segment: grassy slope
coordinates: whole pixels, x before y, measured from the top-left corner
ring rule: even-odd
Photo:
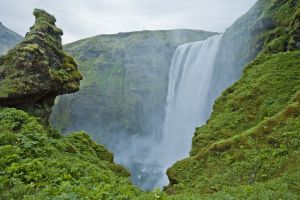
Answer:
[[[300,54],[298,50],[300,19],[299,1],[265,1],[264,11],[259,22],[272,18],[276,24],[273,28],[260,34],[257,42],[262,43],[264,48],[257,58],[247,66],[241,79],[225,91],[217,100],[211,117],[206,125],[197,129],[193,141],[191,157],[177,163],[167,172],[172,184],[165,190],[171,195],[170,199],[199,199],[203,198],[224,199],[299,199],[299,192],[300,169],[299,165],[300,159],[300,104]]]
[[[142,193],[128,182],[128,172],[123,168],[112,163],[113,156],[101,146],[92,141],[86,133],[82,132],[75,133],[67,137],[63,137],[58,133],[39,124],[35,118],[22,111],[11,109],[1,109],[0,112],[0,169],[0,199],[49,199],[55,197],[58,199],[80,199],[84,198],[93,199],[125,199]]]
[[[193,141],[192,156],[175,164],[172,168],[167,171],[174,185],[166,190],[171,194],[180,194],[179,199],[188,194],[197,194],[202,197],[213,195],[220,196],[225,194],[236,197],[240,196],[257,198],[263,190],[270,199],[274,195],[278,198],[287,198],[291,195],[299,194],[293,182],[300,178],[299,167],[300,158],[299,153],[300,108],[299,103],[300,93],[295,98],[295,92],[300,89],[300,51],[273,55],[271,59],[256,61],[247,67],[241,80],[225,91],[215,104],[214,112],[207,125],[197,129]],[[222,195],[216,195],[219,191]]]

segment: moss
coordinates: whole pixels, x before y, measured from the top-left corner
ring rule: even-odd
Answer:
[[[66,93],[71,93],[79,90],[79,81],[83,78],[77,69],[77,65],[73,58],[63,51],[61,41],[62,30],[55,26],[55,18],[51,15],[42,10],[36,9],[34,12],[36,19],[35,23],[27,34],[23,41],[1,58],[0,70],[1,74],[0,87],[0,106],[7,106],[19,108],[31,113],[41,118],[44,123],[47,123],[53,101],[55,96]]]
[[[79,133],[74,133],[71,135],[66,137],[66,140],[75,145],[76,149],[80,150],[81,152],[86,151],[90,153],[92,152],[93,154],[97,156],[101,159],[111,162],[113,162],[113,154],[107,151],[104,147],[100,145],[95,143],[90,137],[89,135],[84,132],[77,132]],[[88,148],[88,149],[85,148],[89,147]]]
[[[299,38],[300,18],[300,1],[289,0],[287,1],[275,1],[269,4],[270,6],[265,9],[264,14],[265,18],[267,16],[272,18],[276,26],[276,32],[273,30],[268,31],[263,33],[262,35],[265,45],[264,53],[275,53],[284,51],[289,50],[295,50],[299,48],[300,36]]]
[[[282,36],[284,37],[277,38],[271,41],[266,47],[266,51],[270,52],[271,53],[275,53],[279,51],[279,52],[283,52],[287,50],[287,46],[288,42],[287,43],[287,38],[286,36]]]
[[[22,47],[24,51],[33,52],[38,51],[36,50],[40,50],[39,49],[37,44],[29,44],[25,45],[24,47]]]
[[[270,56],[261,56],[251,63],[245,70],[243,78],[228,89],[223,94],[215,103],[214,107],[214,111],[205,130],[202,128],[197,131],[193,141],[193,146],[192,153],[198,151],[198,147],[204,146],[212,141],[213,141],[232,136],[237,133],[248,129],[255,125],[266,117],[272,116],[281,110],[290,100],[291,96],[295,94],[299,89],[300,80],[296,77],[300,76],[300,59],[300,55],[298,51],[295,52],[283,53]]]
[[[52,130],[39,123],[36,118],[22,111],[10,108],[0,109],[0,136],[1,140],[0,147],[0,199],[45,199],[60,198],[69,199],[75,197],[78,199],[129,199],[146,194],[133,187],[128,179],[128,173],[124,168],[112,163],[112,154],[107,151],[104,147],[93,142],[87,134],[83,132],[75,133],[65,137],[50,137],[55,135]]]
[[[205,151],[208,152],[208,156],[204,157],[195,156],[179,162],[172,168],[168,170],[168,176],[171,178],[173,186],[167,189],[167,192],[172,195],[170,199],[175,199],[186,198],[190,195],[200,194],[203,199],[215,198],[223,195],[235,197],[239,197],[239,192],[251,188],[252,193],[245,193],[243,198],[263,198],[264,195],[274,195],[283,198],[287,198],[291,195],[294,199],[298,197],[298,191],[287,187],[279,187],[283,190],[278,193],[278,187],[268,188],[273,185],[290,185],[289,179],[297,180],[299,177],[299,166],[295,163],[299,163],[299,136],[298,132],[300,125],[300,108],[299,104],[292,104],[273,117],[265,120],[253,128],[225,140],[215,142]],[[297,115],[288,115],[284,114],[292,107],[296,111]],[[264,130],[267,128],[272,129],[266,136]],[[263,191],[260,195],[258,191]],[[265,189],[257,189],[261,187]]]

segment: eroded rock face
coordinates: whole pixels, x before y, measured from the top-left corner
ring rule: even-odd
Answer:
[[[0,107],[15,107],[26,111],[40,118],[43,123],[48,123],[49,116],[55,97],[61,94],[71,93],[79,90],[79,83],[82,77],[77,69],[77,65],[73,58],[65,53],[62,47],[61,38],[63,31],[55,26],[56,19],[54,17],[43,10],[35,9],[33,14],[36,18],[35,24],[30,29],[23,41],[5,55],[0,58]]]

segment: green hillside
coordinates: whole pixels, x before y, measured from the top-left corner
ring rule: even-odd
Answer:
[[[172,199],[298,199],[300,193],[299,189],[300,171],[299,165],[300,159],[299,149],[300,129],[300,53],[299,48],[300,30],[300,1],[264,1],[257,2],[264,5],[262,14],[254,25],[262,27],[261,24],[271,24],[268,29],[261,32],[256,40],[257,44],[263,44],[263,51],[246,67],[240,80],[224,91],[214,104],[214,110],[206,125],[198,128],[193,139],[193,144],[190,157],[176,163],[167,173],[172,183],[165,189]]]
[[[9,49],[13,48],[16,44],[22,40],[22,36],[12,31],[6,27],[0,22],[0,55],[3,54],[5,54]]]

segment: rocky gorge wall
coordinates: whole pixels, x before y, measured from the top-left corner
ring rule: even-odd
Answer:
[[[76,94],[64,96],[58,99],[56,104],[53,109],[51,121],[54,126],[66,133],[70,131],[79,130],[86,130],[92,133],[94,137],[100,140],[112,140],[113,135],[122,133],[133,135],[155,135],[160,136],[160,128],[164,113],[164,106],[167,89],[168,73],[172,55],[176,47],[180,44],[192,41],[202,40],[214,34],[209,32],[186,30],[174,30],[172,31],[147,31],[127,33],[121,33],[114,35],[102,35],[87,39],[82,40],[65,46],[66,51],[70,52],[79,63],[79,67],[85,78],[82,82],[80,92]]]

